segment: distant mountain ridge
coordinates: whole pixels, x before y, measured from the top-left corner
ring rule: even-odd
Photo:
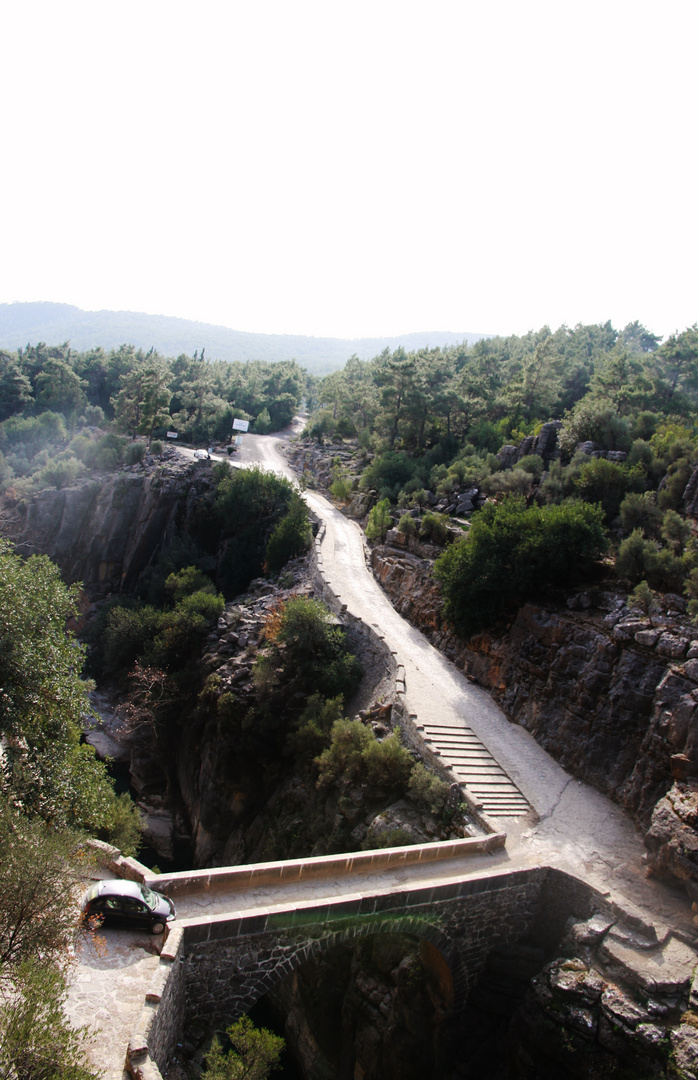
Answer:
[[[319,375],[338,369],[354,354],[364,361],[381,353],[387,346],[391,351],[402,345],[408,351],[424,348],[475,342],[488,334],[427,331],[396,336],[351,339],[242,332],[221,326],[174,317],[122,311],[85,311],[69,304],[49,302],[18,302],[0,305],[0,347],[11,350],[40,342],[55,345],[68,341],[78,352],[101,345],[106,351],[126,343],[146,350],[153,347],[165,357],[205,350],[206,359],[232,361],[261,360],[270,362],[293,359],[312,373]]]

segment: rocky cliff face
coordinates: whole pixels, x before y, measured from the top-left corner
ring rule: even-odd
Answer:
[[[698,1065],[698,1001],[693,978],[694,950],[670,934],[659,941],[647,926],[633,929],[598,912],[585,919],[569,919],[557,940],[550,942],[550,921],[543,918],[526,939],[511,947],[493,949],[463,1011],[454,1015],[451,975],[441,954],[432,946],[408,935],[376,934],[338,948],[307,963],[273,990],[268,998],[285,1022],[284,1034],[308,1080],[352,1077],[364,1080],[409,1080],[428,1076],[440,1080],[554,1080],[564,1074],[574,1080],[696,1078]]]
[[[308,963],[269,995],[277,1010],[285,1017],[285,1035],[308,1080],[333,1080],[338,1077],[359,1080],[421,1080],[425,1077],[444,1076],[443,1032],[451,1004],[452,989],[449,972],[440,954],[433,947],[405,935],[387,934],[373,936]]]
[[[698,881],[698,843],[694,827],[698,802],[698,630],[683,615],[684,602],[680,597],[666,596],[665,610],[648,615],[629,609],[626,596],[598,588],[571,596],[566,607],[524,605],[506,632],[497,637],[482,635],[465,644],[450,633],[445,623],[440,592],[430,573],[435,552],[393,530],[372,552],[373,571],[399,611],[422,630],[431,641],[475,681],[489,689],[511,721],[524,725],[566,769],[626,807],[646,830],[651,826],[648,845],[650,864],[659,873]]]
[[[0,512],[2,534],[16,543],[22,552],[46,554],[57,563],[67,581],[82,581],[89,596],[94,597],[133,589],[143,571],[176,531],[186,532],[200,502],[212,492],[213,482],[210,467],[203,462],[187,464],[173,451],[168,451],[157,463],[154,459],[59,490],[47,489],[35,495],[29,503],[5,501]]]

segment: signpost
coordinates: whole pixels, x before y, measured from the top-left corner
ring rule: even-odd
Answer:
[[[176,439],[178,436],[178,432],[174,431],[167,431],[167,438],[171,438]]]
[[[235,418],[233,421],[233,430],[236,431],[247,432],[249,427],[249,421]]]

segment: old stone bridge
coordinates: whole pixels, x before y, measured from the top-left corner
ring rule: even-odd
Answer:
[[[140,1080],[159,1080],[173,1055],[185,1024],[224,1024],[243,1012],[310,958],[359,936],[390,932],[412,935],[435,949],[454,1013],[460,1011],[492,948],[517,943],[533,931],[553,950],[570,919],[585,920],[600,913],[607,931],[623,922],[655,951],[650,959],[644,954],[645,978],[661,980],[670,967],[689,987],[696,956],[668,930],[661,940],[639,912],[622,911],[612,898],[562,870],[546,866],[513,867],[496,861],[503,853],[503,835],[415,847],[185,873],[147,879],[174,898],[180,916],[163,947],[127,1050],[129,1071]],[[628,935],[618,937],[616,963],[629,966]],[[138,876],[138,866],[121,868]]]

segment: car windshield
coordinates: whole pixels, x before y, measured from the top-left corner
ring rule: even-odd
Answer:
[[[151,910],[156,910],[158,903],[158,896],[144,884],[140,884],[140,891],[146,903]]]

